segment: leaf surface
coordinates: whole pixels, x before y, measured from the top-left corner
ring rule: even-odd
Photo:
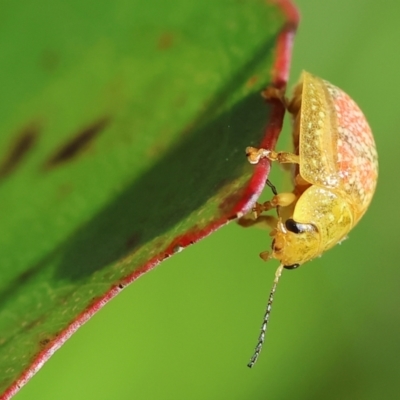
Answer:
[[[42,0],[36,2],[4,2],[0,36],[1,57],[0,140],[0,272],[0,393],[8,399],[26,382],[72,333],[129,283],[162,261],[248,210],[263,188],[269,165],[264,161],[255,167],[248,164],[244,152],[245,146],[273,146],[280,131],[284,110],[279,103],[264,103],[259,92],[270,83],[282,88],[286,83],[291,43],[297,16],[287,1],[278,6],[259,0],[241,2],[231,1],[176,2],[101,0],[94,5],[76,0],[67,2]]]

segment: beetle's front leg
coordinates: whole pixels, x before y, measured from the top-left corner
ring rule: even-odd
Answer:
[[[289,192],[281,193],[273,196],[272,199],[263,203],[259,203],[257,202],[254,206],[252,210],[254,218],[259,218],[260,214],[262,213],[278,207],[286,207],[293,203],[296,199],[296,194]]]
[[[261,148],[260,149],[252,147],[246,147],[246,153],[248,160],[251,164],[257,164],[262,158],[266,158],[272,161],[277,161],[280,163],[289,163],[300,164],[299,156],[292,153],[286,152],[277,152],[273,150],[269,150]]]
[[[241,226],[244,227],[257,227],[270,230],[276,228],[278,220],[276,217],[267,215],[258,216],[255,220],[254,216],[253,218],[251,213],[250,213],[238,219],[237,223]]]
[[[271,200],[261,203],[256,202],[254,206],[250,212],[238,220],[238,224],[244,227],[258,226],[258,227],[275,229],[277,225],[278,219],[275,217],[267,215],[261,215],[262,213],[278,207],[284,207],[288,206],[293,203],[296,199],[296,194],[287,192],[275,195]]]

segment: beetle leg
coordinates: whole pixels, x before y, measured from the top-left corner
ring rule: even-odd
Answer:
[[[289,100],[285,95],[285,88],[281,89],[271,86],[269,86],[261,92],[262,97],[268,101],[276,100],[280,101],[288,112],[295,116],[299,113],[301,107],[302,93],[301,94],[302,86],[297,87],[292,99]]]
[[[279,206],[284,207],[288,206],[293,203],[296,199],[296,195],[294,193],[290,192],[284,192],[276,195],[272,198],[270,202],[273,207],[275,208]]]
[[[281,193],[273,196],[272,199],[263,203],[259,203],[257,202],[254,206],[252,210],[254,218],[259,218],[260,214],[262,213],[278,207],[284,207],[288,206],[293,203],[296,199],[296,194],[289,192]]]
[[[269,251],[264,251],[259,254],[260,258],[264,261],[269,261],[267,260],[271,259],[271,255]]]
[[[267,215],[262,215],[255,219],[250,217],[251,213],[237,220],[237,222],[240,226],[245,227],[257,227],[265,229],[275,229],[277,225],[278,220],[276,217]]]
[[[310,186],[310,183],[303,178],[300,174],[297,174],[295,177],[295,185],[298,186]]]
[[[274,100],[278,100],[279,101],[284,105],[285,109],[288,109],[289,101],[285,96],[285,91],[284,89],[280,89],[272,86],[269,86],[261,92],[262,97],[268,101]]]
[[[299,114],[301,109],[302,97],[301,88],[297,88],[297,89],[293,96],[291,100],[286,102],[285,105],[288,112],[294,116],[300,115]]]
[[[292,153],[286,152],[277,152],[273,150],[269,150],[261,148],[260,149],[252,147],[246,147],[246,153],[248,160],[251,164],[257,164],[262,158],[266,158],[272,161],[277,161],[280,163],[289,163],[300,164],[300,160],[299,156]]]

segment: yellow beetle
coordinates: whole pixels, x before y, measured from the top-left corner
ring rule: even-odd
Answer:
[[[371,130],[362,112],[353,100],[344,92],[330,83],[307,72],[303,72],[300,81],[295,87],[293,98],[288,102],[278,90],[268,89],[264,92],[265,97],[277,97],[284,102],[287,109],[293,116],[293,153],[247,147],[246,152],[250,163],[257,164],[262,157],[281,163],[294,163],[294,190],[290,193],[276,193],[271,200],[262,204],[256,203],[252,212],[256,219],[245,216],[238,222],[243,226],[267,223],[272,229],[272,251],[259,254],[265,260],[273,258],[280,261],[269,299],[258,343],[248,366],[253,367],[262,348],[276,286],[283,269],[293,269],[318,256],[344,239],[348,233],[358,222],[369,206],[377,183],[378,167],[376,147]],[[260,214],[273,208],[277,208],[278,218]]]

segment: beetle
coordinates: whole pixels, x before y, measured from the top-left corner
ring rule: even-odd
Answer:
[[[250,215],[246,215],[239,220],[241,226],[266,225],[272,228],[271,234],[272,238],[271,251],[260,253],[262,260],[277,259],[280,263],[275,275],[257,345],[248,365],[251,369],[257,360],[263,344],[276,288],[283,269],[293,269],[318,256],[346,238],[349,231],[355,226],[366,211],[371,201],[376,187],[378,172],[378,165],[376,147],[372,133],[364,115],[357,105],[345,92],[328,82],[303,70],[299,83],[295,86],[292,100],[285,99],[282,91],[272,88],[266,89],[263,94],[266,99],[280,99],[288,112],[292,115],[293,125],[293,153],[269,149],[246,147],[247,160],[252,164],[256,164],[263,158],[283,164],[293,164],[293,179],[294,187],[292,193],[280,193],[268,182],[275,194],[269,202],[255,204]],[[277,209],[277,217],[260,214],[271,209]]]

